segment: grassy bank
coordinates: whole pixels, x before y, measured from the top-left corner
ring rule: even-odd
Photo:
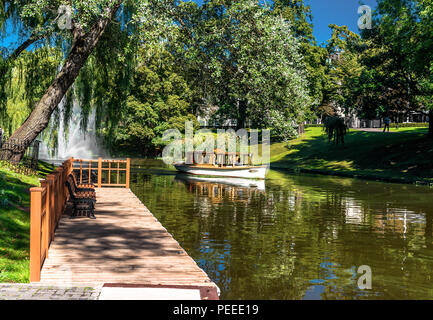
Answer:
[[[375,132],[367,132],[352,130],[347,134],[345,146],[329,144],[322,128],[307,128],[305,134],[298,138],[287,143],[276,143],[271,146],[271,167],[304,172],[312,172],[370,179],[378,179],[387,181],[411,183],[419,181],[426,183],[433,183],[433,141],[426,136],[428,128],[409,128],[391,129],[391,133]]]
[[[40,163],[40,169],[37,176],[27,176],[15,173],[8,169],[0,165],[0,282],[15,282],[24,283],[29,281],[29,237],[30,217],[29,213],[30,199],[29,188],[39,185],[39,179],[52,171],[52,166],[44,163]]]

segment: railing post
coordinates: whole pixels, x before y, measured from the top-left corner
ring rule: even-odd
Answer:
[[[63,171],[61,167],[60,167],[56,169],[56,181],[57,179],[56,186],[56,226],[57,224],[60,216],[63,209],[63,205],[62,201],[63,197],[62,193],[63,191],[62,185],[63,181]]]
[[[92,184],[91,176],[92,162],[90,159],[89,163],[89,167],[88,178],[88,184]]]
[[[61,210],[59,214],[59,220],[65,208],[66,202],[66,191],[65,184],[66,180],[65,175],[66,171],[65,164],[64,162],[61,168],[62,169],[61,174],[61,196]]]
[[[69,174],[73,174],[73,172],[74,158],[72,157],[68,160],[67,165],[68,163],[68,177],[69,175]]]
[[[56,223],[56,216],[55,195],[55,174],[51,174],[46,177],[46,179],[49,185],[50,191],[49,195],[46,196],[49,197],[50,223],[50,241],[53,241],[54,239]]]
[[[30,282],[40,282],[41,268],[41,224],[42,192],[42,188],[30,188],[31,196],[30,223]]]
[[[50,243],[51,238],[50,235],[51,218],[50,203],[50,192],[51,194],[50,184],[47,180],[43,180],[42,182],[41,180],[41,187],[45,189],[46,189],[45,204],[42,206],[45,207],[45,222],[43,226],[40,228],[44,228],[43,233],[45,236],[45,238],[41,240],[45,242],[44,248],[47,248],[46,257],[47,259],[48,257],[48,250]]]
[[[127,158],[126,167],[126,188],[129,189],[130,187],[130,158]]]
[[[108,164],[108,184],[111,185],[111,161],[109,161]]]
[[[98,188],[101,188],[102,186],[102,158],[100,158],[102,157],[98,158]]]

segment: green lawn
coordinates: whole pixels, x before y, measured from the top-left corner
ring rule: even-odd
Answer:
[[[39,186],[39,178],[53,171],[53,166],[44,163],[40,163],[40,169],[37,176],[27,176],[15,173],[0,165],[0,282],[14,282],[25,283],[29,281],[29,238],[30,218],[29,213],[30,199],[29,188],[35,186]]]
[[[426,138],[427,128],[402,128],[398,130],[392,129],[390,133],[376,132],[365,132],[352,130],[347,134],[345,146],[329,144],[322,128],[308,128],[305,134],[298,138],[287,143],[276,143],[271,146],[271,167],[289,169],[297,171],[312,172],[369,178],[375,178],[398,182],[412,182],[421,181],[429,183],[433,182],[433,140]]]

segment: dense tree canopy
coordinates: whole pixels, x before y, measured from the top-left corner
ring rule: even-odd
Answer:
[[[272,127],[286,137],[293,133],[294,125],[304,120],[310,104],[310,100],[304,64],[299,43],[296,39],[290,23],[272,13],[271,7],[261,5],[256,1],[212,1],[204,1],[203,7],[199,7],[194,3],[184,3],[174,19],[180,26],[176,40],[168,43],[169,49],[180,63],[185,66],[185,73],[195,91],[194,109],[198,114],[203,113],[220,121],[234,118],[239,128],[247,125],[247,119],[253,127]]]
[[[122,135],[119,114],[127,115],[135,94],[131,92],[135,72],[139,72],[137,53],[151,50],[162,45],[173,57],[173,63],[182,67],[177,74],[184,79],[191,91],[189,111],[182,107],[184,118],[191,112],[198,114],[204,109],[221,110],[213,115],[237,120],[239,128],[246,125],[246,119],[255,127],[273,127],[284,139],[292,135],[295,126],[306,119],[311,103],[308,87],[308,79],[300,43],[295,36],[302,28],[297,21],[304,13],[288,19],[275,14],[272,8],[252,0],[222,2],[214,0],[205,1],[202,7],[190,2],[145,0],[139,1],[73,1],[67,2],[72,8],[70,25],[63,9],[59,11],[62,1],[47,0],[42,1],[4,2],[1,21],[11,20],[20,25],[23,43],[17,50],[4,55],[4,73],[10,73],[20,54],[31,45],[36,44],[42,48],[57,47],[63,54],[61,68],[44,93],[30,108],[32,112],[23,125],[13,133],[13,138],[32,140],[47,127],[52,114],[56,112],[57,106],[71,89],[72,99],[79,99],[83,112],[83,127],[92,107],[97,109],[98,129],[111,143]],[[140,101],[155,107],[154,101]]]
[[[339,75],[340,81],[350,83],[350,90],[343,95],[351,102],[347,106],[358,113],[360,117],[370,119],[391,116],[396,121],[402,121],[409,113],[414,111],[428,113],[431,120],[433,115],[431,99],[432,95],[432,69],[433,57],[431,53],[433,48],[432,27],[432,0],[378,0],[378,5],[375,15],[372,29],[363,31],[361,40],[345,49],[345,55],[352,55],[357,62],[350,67],[352,75]],[[430,122],[430,134],[433,134],[432,120]]]
[[[432,0],[379,0],[371,30],[364,30],[359,37],[344,26],[330,25],[333,37],[324,45],[318,46],[314,37],[311,9],[303,0],[278,0],[267,3],[253,0],[230,1],[206,0],[200,6],[191,1],[163,0],[94,0],[90,1],[27,0],[23,1],[1,1],[0,6],[0,30],[4,36],[7,25],[16,27],[18,45],[0,49],[0,121],[7,134],[30,142],[43,132],[55,136],[59,110],[57,106],[63,101],[65,124],[70,116],[72,101],[78,101],[82,111],[82,128],[86,129],[88,117],[96,109],[97,131],[112,148],[124,148],[140,143],[147,152],[159,145],[160,134],[169,126],[179,127],[182,121],[201,115],[220,122],[234,119],[238,127],[272,128],[273,135],[285,140],[294,135],[298,124],[318,116],[335,115],[338,110],[349,116],[372,119],[388,115],[399,121],[411,111],[433,113],[433,64],[432,57],[433,7]]]
[[[133,82],[124,108],[120,111],[119,120],[113,129],[112,146],[117,150],[122,149],[128,151],[137,150],[145,154],[152,155],[154,150],[163,145],[161,138],[165,130],[176,129],[183,132],[186,121],[194,120],[195,116],[191,114],[191,106],[192,92],[184,78],[177,72],[172,55],[163,48],[156,47],[151,52],[141,51],[138,60],[138,65],[134,73]]]
[[[278,15],[291,22],[294,33],[300,44],[300,51],[304,58],[306,73],[309,84],[309,89],[312,99],[312,104],[316,107],[322,104],[324,98],[323,93],[324,87],[326,80],[326,66],[327,52],[326,48],[317,45],[313,32],[312,14],[310,6],[305,4],[303,0],[276,0],[274,3],[274,14]]]

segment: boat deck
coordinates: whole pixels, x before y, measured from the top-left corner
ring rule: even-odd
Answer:
[[[216,289],[216,285],[212,282],[206,274],[129,189],[109,188],[97,189],[96,220],[81,218],[70,219],[66,214],[62,218],[58,229],[41,272],[41,283],[52,284],[70,283],[74,285],[80,285],[97,286],[107,284],[115,284],[155,286],[192,286],[207,287]]]

